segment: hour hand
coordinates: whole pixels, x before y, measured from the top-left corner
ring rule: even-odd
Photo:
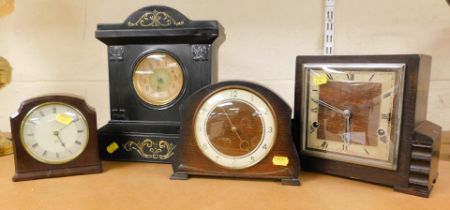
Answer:
[[[61,146],[65,148],[65,144],[64,143],[61,139],[59,135],[59,131],[56,131],[52,134],[56,136],[58,140],[61,144]]]
[[[344,114],[344,111],[329,104],[319,99],[316,99],[312,98],[312,101],[319,104],[320,105],[321,105],[331,110],[341,114]]]

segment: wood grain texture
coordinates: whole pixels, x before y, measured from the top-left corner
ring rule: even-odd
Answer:
[[[376,146],[378,142],[378,137],[377,132],[380,113],[380,103],[377,103],[376,99],[382,95],[381,90],[381,84],[377,83],[371,83],[355,82],[351,83],[331,81],[319,87],[319,99],[339,109],[343,110],[347,109],[351,110],[351,132],[359,132],[364,133],[364,137],[362,140],[354,138],[350,141],[354,143],[373,146]],[[318,129],[318,138],[342,142],[342,133],[344,132],[345,122],[344,116],[336,113],[329,109],[320,108],[318,112],[318,118],[321,126]]]
[[[303,80],[302,75],[304,63],[403,63],[406,65],[402,114],[400,132],[399,146],[398,165],[395,171],[336,161],[301,155],[302,167],[305,169],[319,171],[325,173],[341,176],[348,177],[395,187],[396,188],[408,188],[409,182],[408,178],[410,173],[412,146],[415,133],[415,128],[425,121],[426,116],[431,58],[430,56],[422,55],[369,55],[365,56],[298,56],[296,70],[295,105],[293,133],[295,141],[300,145],[300,135],[302,132],[301,120],[300,116],[302,108]],[[413,193],[413,191],[408,191],[408,193]],[[419,192],[414,194],[421,195]]]
[[[257,110],[243,102],[233,101],[230,105],[220,104],[210,113],[210,117],[206,123],[207,127],[207,133],[211,140],[212,145],[223,154],[231,156],[239,156],[244,155],[253,150],[258,146],[264,133],[263,128],[263,124],[260,116],[254,114]],[[238,115],[235,110],[239,109]]]
[[[444,160],[450,160],[450,131],[444,131],[442,134],[441,143],[441,147],[440,158]]]
[[[0,194],[2,209],[21,210],[21,209],[48,210],[75,209],[133,209],[196,210],[219,210],[242,209],[250,210],[279,209],[293,210],[298,209],[309,209],[340,210],[344,208],[350,210],[378,210],[382,209],[401,210],[448,209],[448,199],[450,195],[450,161],[442,160],[439,163],[440,176],[434,187],[431,196],[427,199],[396,192],[389,187],[306,171],[301,171],[302,187],[283,186],[275,182],[244,179],[204,178],[194,177],[187,181],[180,181],[167,179],[172,172],[171,166],[166,164],[133,163],[112,161],[103,161],[104,173],[79,176],[65,177],[18,183],[11,182],[10,178],[14,172],[13,155],[0,157],[0,164],[2,168],[0,172]]]
[[[398,191],[420,196],[425,197],[429,197],[431,191],[436,181],[438,174],[438,161],[440,152],[441,134],[441,127],[431,122],[425,121],[418,126],[415,130],[415,135],[412,144],[410,171],[408,180],[409,184],[407,188],[394,186],[394,189]]]
[[[92,37],[97,24],[121,22],[132,12],[150,2],[136,1],[124,3],[119,0],[108,0],[108,7],[104,7],[105,0],[93,0],[82,2],[71,0],[53,2],[49,0],[24,2],[16,1],[16,9],[13,14],[1,19],[0,28],[4,29],[0,35],[0,55],[8,59],[13,67],[13,80],[11,84],[0,91],[0,97],[9,99],[2,102],[0,114],[0,131],[10,131],[9,116],[23,100],[46,93],[62,92],[77,94],[86,98],[87,102],[97,109],[98,125],[103,125],[109,120],[108,87],[108,64],[104,46]],[[289,7],[274,0],[270,0],[262,4],[256,0],[239,1],[240,7],[236,7],[228,2],[215,2],[216,6],[207,8],[193,5],[202,5],[204,0],[171,1],[167,4],[182,11],[192,19],[217,19],[226,27],[227,41],[220,49],[219,80],[246,79],[263,84],[273,90],[293,107],[294,59],[299,53],[322,54],[322,43],[323,1],[289,1]],[[450,8],[444,0],[431,1],[383,0],[372,2],[348,0],[338,4],[335,33],[335,54],[390,53],[425,52],[433,55],[432,87],[439,83],[450,83],[450,71],[448,71],[450,50],[444,43],[450,43]],[[428,110],[428,119],[442,126],[446,130],[450,130],[450,108],[448,88],[440,90],[433,88],[430,92],[430,97],[436,97],[436,102],[430,103]],[[261,50],[261,43],[270,43],[270,50]],[[445,106],[442,111],[431,107],[438,104]],[[443,99],[443,103],[439,102],[438,95]],[[34,11],[46,11],[38,14]],[[34,70],[29,70],[31,63]],[[425,26],[429,30],[422,30]],[[230,9],[234,15],[229,14]]]
[[[22,103],[17,113],[11,117],[11,131],[14,146],[15,174],[12,181],[22,181],[43,178],[47,178],[80,174],[94,173],[98,173],[102,171],[98,150],[98,144],[96,132],[96,115],[95,110],[91,107],[81,98],[71,96],[53,95],[49,95],[30,99]],[[58,102],[65,103],[77,108],[83,115],[88,123],[89,136],[87,145],[82,153],[72,161],[62,164],[46,164],[36,160],[27,152],[22,144],[20,134],[21,125],[22,121],[29,111],[35,107],[46,102]]]
[[[182,124],[181,131],[181,140],[175,154],[176,158],[172,165],[173,167],[175,178],[186,177],[182,174],[195,175],[232,177],[253,178],[280,179],[285,180],[290,179],[297,180],[298,185],[298,176],[300,168],[297,152],[293,144],[291,133],[291,119],[290,121],[291,111],[288,105],[275,94],[262,86],[246,82],[234,81],[227,81],[208,86],[190,97],[181,109]],[[272,107],[277,118],[277,126],[279,130],[277,132],[276,141],[269,154],[257,164],[248,168],[237,170],[232,170],[219,166],[202,154],[196,143],[195,137],[193,131],[193,124],[194,114],[205,97],[216,90],[227,87],[243,87],[251,89],[265,98]],[[287,166],[274,165],[271,159],[275,156],[284,156],[288,158],[289,162]]]

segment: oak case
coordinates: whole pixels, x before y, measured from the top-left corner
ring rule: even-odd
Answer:
[[[11,116],[11,129],[14,148],[15,169],[16,173],[13,178],[13,181],[21,181],[44,178],[81,174],[98,173],[102,171],[98,150],[96,116],[94,109],[89,106],[84,100],[79,98],[66,96],[42,96],[24,101],[21,105],[17,113]],[[49,102],[63,103],[75,107],[84,117],[88,124],[88,142],[81,154],[74,159],[66,163],[58,164],[47,164],[34,159],[25,149],[21,139],[20,132],[22,121],[31,110],[40,105]]]
[[[297,153],[291,137],[290,124],[291,109],[284,101],[271,91],[261,86],[251,83],[239,81],[227,81],[208,86],[198,91],[188,99],[181,109],[182,122],[181,135],[182,140],[176,151],[176,159],[172,165],[174,173],[170,179],[187,179],[189,175],[217,176],[228,177],[257,178],[281,179],[283,184],[299,185],[298,175],[300,167]],[[232,169],[217,164],[203,154],[196,142],[196,136],[194,133],[195,115],[206,98],[213,94],[228,88],[241,88],[245,90],[250,90],[265,99],[272,108],[276,118],[277,132],[272,150],[259,162],[247,168],[241,169]],[[286,157],[290,160],[287,166],[280,166],[273,163],[274,156],[281,156]]]
[[[438,125],[426,121],[426,115],[431,63],[431,57],[426,55],[369,55],[365,56],[298,56],[296,66],[295,105],[295,110],[293,124],[293,134],[301,156],[302,167],[307,170],[312,170],[366,181],[391,186],[396,190],[420,196],[428,197],[432,187],[437,177],[437,164],[439,153],[439,141],[441,129]],[[405,65],[405,73],[403,90],[402,103],[399,143],[396,169],[392,170],[322,158],[309,155],[302,150],[301,143],[301,135],[305,132],[300,124],[303,114],[303,107],[302,100],[304,92],[303,88],[305,80],[303,76],[304,66],[308,64],[355,64],[373,64],[400,63]]]

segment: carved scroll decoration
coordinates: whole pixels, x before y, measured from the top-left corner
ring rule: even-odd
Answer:
[[[174,148],[176,147],[175,145],[164,140],[160,140],[159,142],[154,141],[150,139],[144,139],[144,140],[140,142],[132,141],[133,140],[128,141],[124,144],[123,145],[124,150],[128,152],[134,150],[142,157],[148,159],[156,159],[165,160],[171,157],[174,153]]]
[[[179,21],[175,20],[172,16],[165,12],[159,11],[155,9],[156,10],[154,10],[150,12],[146,12],[135,22],[130,21],[128,22],[128,26],[133,27],[160,27],[179,26],[184,25],[184,21]]]

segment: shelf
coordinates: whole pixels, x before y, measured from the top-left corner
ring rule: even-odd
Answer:
[[[302,186],[283,186],[279,181],[263,180],[223,179],[194,177],[185,181],[167,179],[172,173],[171,165],[165,164],[159,164],[103,161],[104,172],[100,174],[85,175],[20,182],[12,182],[11,178],[14,173],[13,155],[0,157],[0,209],[152,209],[298,209],[444,209],[448,207],[448,200],[450,196],[450,161],[441,160],[439,164],[440,175],[429,199],[394,192],[392,188],[332,176],[309,172],[301,172]]]

